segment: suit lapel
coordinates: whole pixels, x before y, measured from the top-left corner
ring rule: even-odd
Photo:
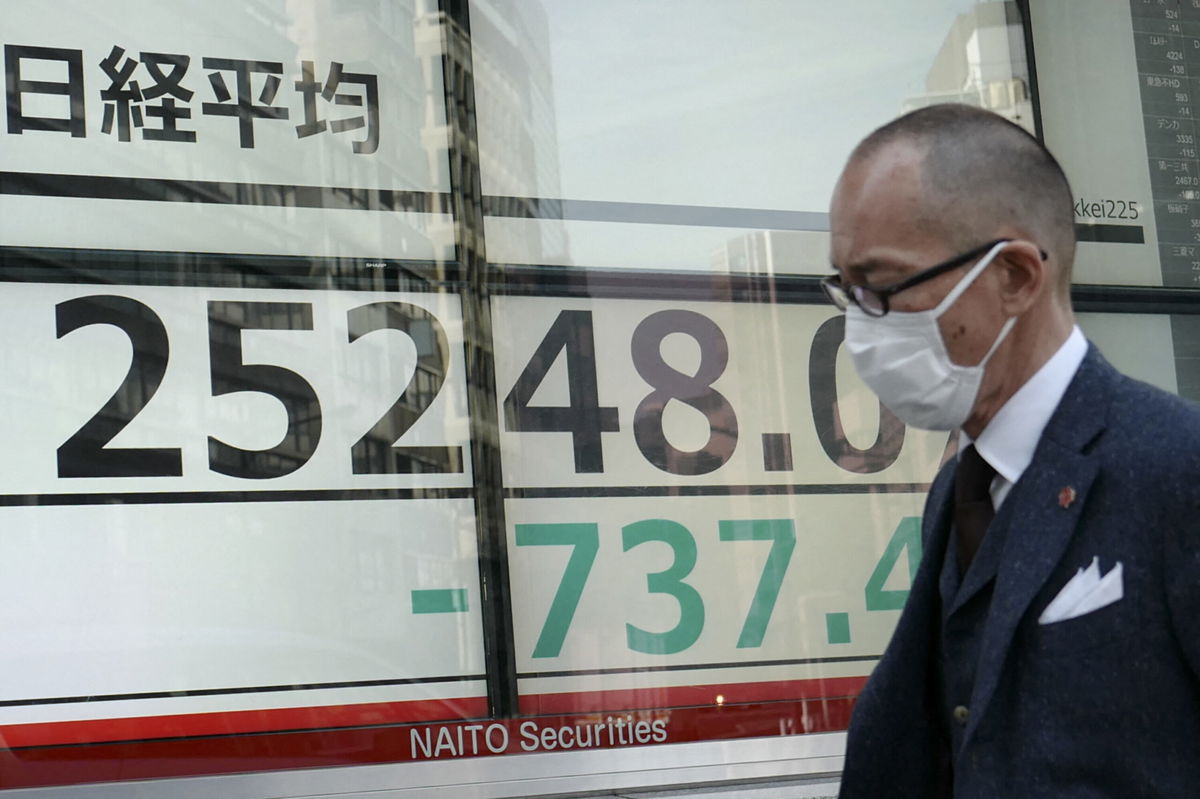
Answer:
[[[984,635],[971,703],[972,713],[964,736],[969,740],[992,699],[1002,675],[1017,626],[1063,556],[1075,532],[1099,467],[1099,458],[1085,453],[1088,445],[1103,432],[1112,390],[1119,377],[1092,346],[1041,437],[1032,462],[1005,502],[1015,502]],[[1072,501],[1060,501],[1064,489],[1074,490]]]

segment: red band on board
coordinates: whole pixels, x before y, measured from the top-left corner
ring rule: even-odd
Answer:
[[[449,761],[468,757],[637,746],[838,731],[847,729],[854,698],[866,678],[835,679],[548,695],[524,697],[532,707],[591,707],[608,709],[495,720],[480,718],[487,712],[482,698],[66,722],[0,727],[0,735],[11,749],[0,749],[0,785],[6,788],[59,786],[100,782],[387,763]],[[271,731],[271,724],[321,725],[327,729]],[[141,739],[98,743],[77,742],[132,735]],[[672,703],[687,701],[691,706],[646,707],[645,702]],[[429,723],[429,715],[452,713],[454,720]],[[158,735],[203,737],[173,737],[145,740]]]
[[[0,740],[9,748],[251,733],[466,719],[481,717],[488,713],[485,697],[468,698],[237,711],[70,721],[0,726]]]

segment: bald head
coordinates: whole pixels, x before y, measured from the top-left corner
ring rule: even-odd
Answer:
[[[852,153],[846,171],[863,166],[896,148],[913,149],[919,156],[919,190],[913,210],[917,224],[926,232],[939,237],[956,249],[966,249],[996,237],[1001,227],[1012,229],[1051,254],[1048,265],[1054,272],[1059,299],[1068,302],[1075,243],[1073,205],[1070,186],[1058,162],[1041,143],[1019,126],[991,112],[965,105],[941,104],[913,111],[872,132]]]

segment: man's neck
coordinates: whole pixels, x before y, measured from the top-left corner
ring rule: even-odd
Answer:
[[[1054,315],[1053,324],[1023,325],[1019,321],[1005,347],[989,362],[980,395],[970,416],[963,426],[963,430],[973,439],[977,439],[991,420],[1017,391],[1021,389],[1058,351],[1067,340],[1075,326],[1073,317],[1069,312],[1064,315]]]

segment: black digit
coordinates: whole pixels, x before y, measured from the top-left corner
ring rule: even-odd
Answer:
[[[144,409],[159,388],[169,359],[169,342],[165,327],[156,313],[143,303],[127,297],[105,295],[71,299],[56,305],[56,334],[60,338],[82,327],[99,324],[113,325],[127,334],[132,346],[132,359],[126,376],[113,395],[92,418],[57,449],[58,476],[65,478],[90,477],[153,477],[182,475],[181,449],[177,448],[110,448],[105,446]]]
[[[601,433],[620,431],[616,407],[600,407],[599,400],[592,315],[590,311],[566,310],[560,313],[535,351],[503,403],[506,429],[519,432],[570,432],[572,436],[575,469],[576,473],[599,473],[604,471]],[[570,403],[567,407],[530,406],[529,402],[559,355],[565,351]]]
[[[288,369],[276,365],[248,364],[243,363],[242,334],[243,330],[313,330],[312,307],[310,303],[228,302],[208,302],[211,386],[213,397],[242,392],[264,393],[277,399],[285,408],[288,420],[286,434],[277,446],[263,450],[246,450],[228,444],[210,436],[208,440],[210,468],[216,472],[235,477],[251,479],[268,479],[290,474],[305,464],[315,452],[322,430],[321,410],[315,390],[303,377]]]
[[[818,328],[811,345],[809,361],[809,382],[812,414],[818,438],[828,457],[838,466],[847,471],[863,474],[880,472],[893,464],[899,455],[905,437],[905,426],[887,407],[879,403],[879,426],[876,441],[868,449],[859,449],[849,442],[844,432],[839,412],[836,379],[836,363],[838,351],[844,339],[845,319],[841,314],[827,320]]]
[[[667,310],[651,314],[638,325],[632,336],[631,353],[636,371],[654,390],[640,402],[635,412],[633,429],[637,446],[649,462],[660,469],[674,474],[695,475],[710,473],[726,463],[734,452],[738,438],[737,417],[728,400],[711,386],[725,370],[729,357],[727,341],[720,328],[710,319],[698,313],[684,310]],[[664,409],[671,400],[681,401],[704,414],[709,423],[709,439],[701,449],[693,452],[679,450],[667,441],[662,426]],[[661,355],[661,343],[671,333],[682,333],[695,339],[700,349],[700,363],[694,375],[682,373],[667,364]]]
[[[373,331],[388,329],[401,331],[415,343],[418,357],[412,380],[386,413],[351,448],[352,469],[354,474],[430,473],[461,473],[463,469],[462,447],[456,446],[393,446],[431,405],[443,385],[449,362],[449,348],[446,333],[436,318],[427,310],[408,303],[395,301],[373,303],[350,310],[347,315],[350,343]]]

